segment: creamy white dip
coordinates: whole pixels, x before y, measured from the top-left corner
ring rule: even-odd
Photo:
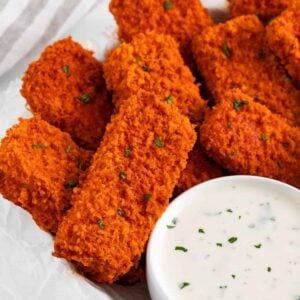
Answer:
[[[213,188],[203,188],[200,193],[195,192],[190,195],[185,204],[174,208],[167,218],[163,218],[160,228],[156,252],[157,273],[156,278],[169,299],[187,299],[216,300],[220,299],[300,300],[300,193],[295,190],[289,192],[276,186],[272,188],[268,185],[251,182],[242,181],[237,184],[233,181],[226,184],[220,184]]]

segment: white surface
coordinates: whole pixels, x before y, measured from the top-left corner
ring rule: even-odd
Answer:
[[[146,286],[141,284],[130,287],[115,286],[96,286],[82,277],[75,274],[64,260],[55,258],[51,255],[53,244],[51,236],[39,229],[35,224],[28,213],[0,197],[0,300],[18,299],[27,300],[61,300],[70,299],[74,300],[85,299],[108,299],[145,300],[149,298]],[[102,60],[107,50],[117,43],[116,34],[116,26],[112,17],[108,11],[108,0],[100,2],[98,7],[70,31],[61,33],[61,37],[72,35],[74,39],[80,42],[85,46],[94,48],[96,57]],[[0,138],[4,136],[7,129],[17,122],[18,117],[29,117],[30,113],[25,109],[25,102],[18,92],[21,84],[20,79],[28,64],[39,56],[40,49],[28,56],[0,80]],[[223,7],[226,1],[207,1],[202,1],[211,8],[216,7]]]
[[[150,293],[154,300],[193,300],[199,299],[208,300],[223,299],[231,300],[235,299],[250,300],[255,299],[259,295],[259,300],[288,299],[300,299],[300,238],[299,234],[300,226],[300,190],[281,182],[261,177],[249,176],[230,176],[211,180],[194,187],[174,200],[157,223],[149,241],[147,252],[147,276]],[[190,285],[181,290],[179,286],[183,282],[188,282]],[[176,246],[184,247],[186,252],[175,250]],[[228,240],[233,236],[238,240],[231,244]],[[199,228],[203,229],[205,233],[198,233]],[[175,217],[177,224],[171,224]],[[270,265],[271,272],[266,271]],[[261,244],[259,249],[254,246]],[[169,229],[170,224],[175,227]],[[233,273],[236,277],[232,278]]]

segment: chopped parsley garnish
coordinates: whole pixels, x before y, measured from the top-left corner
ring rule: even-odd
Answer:
[[[169,97],[166,97],[165,101],[169,104],[172,104],[173,102],[173,98],[175,98],[171,95],[167,96]]]
[[[227,128],[232,129],[232,127],[233,127],[231,122],[230,121],[227,125]]]
[[[186,282],[182,282],[179,286],[180,289],[182,289],[190,285],[190,283]]]
[[[229,59],[231,58],[231,54],[227,43],[226,42],[222,45],[222,49],[224,53],[228,60]]]
[[[69,181],[65,183],[65,187],[70,188],[74,188],[79,185],[78,181],[74,181],[72,180],[70,181]]]
[[[105,227],[104,223],[102,219],[99,219],[97,223],[100,228],[104,230],[105,228]]]
[[[258,57],[262,60],[264,60],[266,58],[266,54],[264,49],[262,48],[259,49]]]
[[[216,243],[216,246],[221,247],[224,245],[221,243]]]
[[[173,218],[172,223],[171,221],[172,225],[167,225],[168,230],[169,229],[171,229],[175,228],[175,227],[177,223],[177,218]]]
[[[239,239],[236,237],[232,237],[228,239],[228,242],[232,244],[233,243],[234,243]]]
[[[85,163],[86,162],[82,161],[78,160],[80,161],[77,161],[76,167],[77,165],[78,169],[83,170],[85,169]]]
[[[44,149],[48,148],[48,146],[43,144],[32,144],[32,148]]]
[[[290,76],[289,75],[285,75],[284,80],[286,82],[290,82],[292,80]]]
[[[258,245],[254,245],[255,248],[260,249],[262,245],[260,244],[256,244]]]
[[[241,100],[235,99],[233,102],[233,107],[234,109],[239,111],[240,110],[242,106],[248,105],[250,103],[246,100]]]
[[[226,289],[228,287],[225,285],[223,286],[219,286],[220,289]]]
[[[230,276],[234,279],[237,277],[235,276],[237,275],[233,274]]]
[[[70,76],[70,74],[71,74],[69,65],[63,65],[63,69],[64,73],[68,76]]]
[[[84,94],[76,98],[79,99],[82,103],[87,104],[90,102],[90,98],[88,94]]]
[[[148,201],[152,198],[152,195],[148,193],[146,194],[144,194],[143,200],[147,202]]]
[[[164,1],[163,6],[163,7],[165,10],[169,10],[172,9],[173,5],[174,4],[170,1]]]
[[[267,137],[266,133],[262,133],[261,136],[261,140],[263,141],[267,141]]]
[[[236,155],[236,151],[231,151],[230,154],[230,156],[235,156]]]
[[[71,151],[71,146],[67,146],[65,149],[66,154],[67,153],[70,153]]]
[[[154,139],[154,144],[159,148],[163,148],[163,142],[161,141],[161,137],[159,136],[155,136]]]
[[[232,213],[234,212],[230,209],[225,210],[230,213]]]
[[[125,218],[125,214],[123,210],[119,208],[117,210],[118,215],[124,218]]]
[[[140,62],[141,61],[141,57],[140,56],[136,56],[135,58],[136,62]]]
[[[267,272],[271,272],[272,270],[270,266],[267,268]]]
[[[128,148],[124,150],[124,157],[127,157],[125,158],[129,157],[133,149],[130,147],[128,147]]]
[[[204,229],[200,228],[199,227],[198,232],[201,233],[205,234],[205,233]]]
[[[239,221],[241,219],[241,215],[239,215],[238,219],[239,217]]]
[[[127,177],[126,173],[122,172],[119,173],[119,177],[121,180],[125,180]]]
[[[278,168],[280,168],[280,170],[283,166],[283,165],[279,160],[277,163]]]
[[[176,246],[175,249],[176,251],[180,251],[187,252],[188,250],[188,249],[182,246]]]
[[[143,65],[143,67],[142,67],[144,71],[148,72],[152,72],[152,69],[148,66],[147,65]]]

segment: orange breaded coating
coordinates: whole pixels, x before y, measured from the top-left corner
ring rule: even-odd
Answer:
[[[118,25],[118,34],[120,39],[129,42],[137,33],[146,33],[150,31],[155,31],[159,33],[166,34],[173,36],[180,45],[181,51],[187,59],[190,52],[190,44],[193,37],[201,32],[204,28],[213,24],[207,10],[204,8],[199,0],[174,0],[170,1],[158,0],[111,0],[110,5],[110,11],[114,16]]]
[[[162,101],[166,101],[171,104],[173,103],[180,109],[183,114],[187,115],[194,121],[198,121],[203,117],[203,113],[206,103],[201,97],[199,91],[199,86],[194,83],[195,79],[188,67],[185,66],[176,42],[171,36],[159,34],[152,32],[145,34],[139,34],[133,39],[131,43],[123,43],[117,48],[110,52],[104,65],[104,74],[108,90],[113,91],[114,95],[114,102],[118,107],[121,98],[122,101],[132,95],[137,95],[141,90],[150,92],[158,96]]]
[[[103,76],[102,64],[94,58],[91,51],[84,49],[81,45],[69,38],[65,38],[47,47],[42,53],[38,60],[30,64],[23,78],[23,84],[21,93],[34,113],[39,113],[43,119],[64,131],[70,133],[73,139],[81,145],[88,148],[96,149],[103,134],[107,123],[112,112],[112,106],[108,99]]]
[[[181,172],[185,168],[188,155],[196,140],[196,134],[193,126],[186,117],[181,114],[176,107],[155,99],[155,95],[145,94],[140,98],[134,96],[121,106],[118,113],[113,116],[94,158],[82,188],[76,191],[74,197],[74,205],[60,224],[55,241],[55,256],[64,258],[75,263],[79,268],[95,281],[102,283],[112,283],[129,271],[132,266],[136,266],[144,250],[150,234],[157,220],[165,210]]]
[[[289,74],[297,84],[300,84],[300,44],[299,40],[300,32],[300,7],[292,9],[284,11],[280,16],[276,18],[267,26],[266,33],[268,44],[271,49],[280,59],[283,64],[286,68]]]
[[[68,134],[63,132],[37,117],[30,119],[21,119],[19,123],[7,131],[6,137],[2,139],[0,149],[0,192],[5,198],[22,207],[30,213],[37,224],[43,229],[55,234],[58,225],[66,211],[70,207],[71,201],[72,189],[76,186],[82,173],[83,166],[89,162],[91,154],[89,151],[83,150],[76,145]]]
[[[207,115],[205,120],[200,129],[200,140],[201,144],[206,151],[208,155],[215,159],[218,163],[234,173],[256,175],[268,177],[280,180],[300,188],[300,129],[289,125],[281,116],[273,113],[264,106],[252,100],[253,99],[240,91],[236,89],[225,94],[221,102],[215,106],[211,112]]]
[[[219,177],[224,176],[224,173],[222,169],[210,159],[206,155],[199,145],[196,144],[193,149],[189,154],[189,158],[186,167],[181,174],[178,182],[176,188],[176,193],[177,195],[200,183],[207,181],[207,180]]]
[[[283,11],[288,8],[299,3],[299,0],[229,0],[231,15],[233,17],[237,17],[243,15],[250,14],[254,14],[258,15],[261,19],[267,20],[274,17],[278,15]]]
[[[200,71],[205,80],[208,87],[217,102],[227,90],[234,88],[239,88],[248,95],[252,97],[257,101],[265,105],[272,111],[279,114],[288,119],[291,124],[300,124],[300,93],[293,85],[288,78],[284,69],[278,62],[276,57],[271,53],[266,44],[264,27],[257,17],[253,15],[240,17],[208,29],[203,34],[196,37],[193,43],[193,51]]]

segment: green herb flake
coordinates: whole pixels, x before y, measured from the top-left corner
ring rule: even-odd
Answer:
[[[199,233],[205,234],[205,233],[204,229],[200,228],[198,230]]]
[[[182,282],[181,284],[180,282],[179,288],[182,289],[190,285],[190,283],[188,282]]]
[[[124,218],[125,218],[125,214],[123,210],[119,208],[117,210],[118,215]]]
[[[256,244],[258,245],[254,245],[255,248],[260,249],[262,245],[260,244]]]
[[[267,141],[267,137],[266,133],[262,133],[260,139],[263,141]]]
[[[84,161],[79,161],[81,160],[77,161],[76,165],[78,169],[83,170],[85,170],[85,165]]]
[[[43,144],[32,144],[32,148],[43,149],[49,148],[48,147],[48,146]]]
[[[142,66],[144,67],[142,67],[144,71],[149,72],[149,73],[153,71],[152,70],[149,66],[145,65]]]
[[[231,58],[231,55],[229,47],[227,43],[225,42],[222,46],[223,53],[224,53],[228,60],[229,59]]]
[[[285,75],[284,80],[286,82],[291,82],[292,78],[288,75]]]
[[[289,142],[282,142],[282,146],[286,148],[290,147],[289,146]]]
[[[104,223],[102,219],[99,219],[97,223],[100,228],[104,230],[105,228],[105,227]]]
[[[221,247],[224,245],[221,243],[216,243],[216,246]]]
[[[264,49],[262,48],[260,48],[259,51],[258,55],[259,59],[264,60],[266,58],[266,54]]]
[[[176,246],[175,249],[176,251],[180,251],[187,252],[188,250],[188,249],[182,246]]]
[[[233,126],[231,122],[230,121],[227,125],[227,128],[232,129]]]
[[[66,186],[64,187],[70,188],[74,188],[79,185],[78,181],[74,181],[73,180],[69,181],[64,184]]]
[[[166,96],[165,102],[166,100],[166,103],[171,104],[173,103],[173,98],[175,98],[171,95],[170,94],[167,98]]]
[[[135,58],[136,62],[140,62],[141,61],[141,57],[140,56],[136,56]]]
[[[69,77],[71,74],[69,65],[65,65],[67,64],[63,65],[63,72]]]
[[[271,272],[272,270],[270,266],[267,268],[267,272]]]
[[[282,162],[278,161],[277,164],[278,168],[281,169],[283,168],[283,166]]]
[[[165,10],[169,10],[172,9],[173,5],[174,4],[170,1],[164,1],[163,6],[163,7]]]
[[[176,227],[177,221],[178,221],[177,218],[173,218],[172,223],[171,221],[172,225],[167,225],[168,230],[169,229],[172,229]]]
[[[238,111],[240,110],[242,106],[248,105],[250,103],[246,100],[241,100],[235,99],[233,102],[233,108]]]
[[[225,285],[223,286],[219,286],[220,289],[227,289],[227,286]]]
[[[149,201],[152,197],[152,195],[148,193],[146,194],[144,194],[143,199],[145,202]]]
[[[155,136],[154,139],[154,144],[159,148],[163,148],[163,142],[161,141],[161,137],[159,136]]]
[[[240,220],[241,219],[241,215],[239,215],[238,219]]]
[[[126,173],[122,172],[119,173],[119,177],[121,180],[125,180],[127,177]]]
[[[90,102],[90,98],[88,94],[84,94],[82,95],[77,97],[77,99],[79,99],[82,103],[87,104]]]
[[[228,242],[232,244],[236,242],[238,239],[237,237],[232,237],[228,239]]]
[[[225,210],[230,213],[232,213],[234,212],[230,209]]]
[[[67,153],[70,153],[71,151],[71,146],[68,145],[65,149],[66,154]]]
[[[230,276],[234,279],[237,277],[235,276],[237,275],[233,274]]]
[[[130,147],[129,147],[123,151],[124,153],[124,157],[128,158],[130,155],[133,149]]]
[[[236,155],[236,151],[231,151],[230,154],[230,156],[235,156]]]

